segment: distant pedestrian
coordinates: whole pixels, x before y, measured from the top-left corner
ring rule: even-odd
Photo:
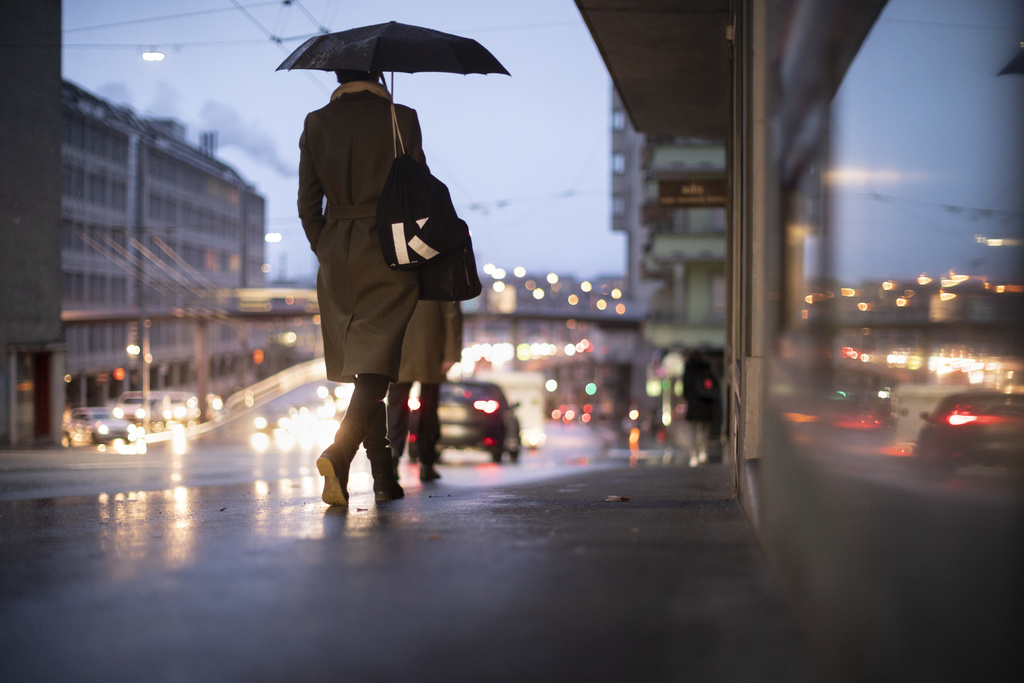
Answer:
[[[696,462],[703,463],[708,461],[708,450],[712,428],[718,409],[720,398],[719,380],[705,354],[699,350],[693,352],[684,365],[683,380],[683,391],[687,409],[685,419],[691,424],[691,443],[690,447],[691,463]]]
[[[388,395],[388,419],[393,463],[396,472],[409,435],[410,460],[414,447],[420,464],[419,477],[424,482],[441,478],[435,467],[438,458],[437,445],[440,434],[438,411],[440,385],[453,365],[461,360],[463,319],[460,305],[454,302],[419,301],[406,332],[398,381],[391,385]],[[409,433],[410,412],[409,398],[413,382],[420,382],[419,417],[414,433]]]
[[[377,203],[395,155],[392,129],[391,98],[378,73],[337,71],[339,84],[327,106],[307,114],[300,142],[298,211],[302,226],[319,263],[317,290],[328,380],[355,383],[351,401],[334,441],[317,460],[318,472],[325,477],[322,499],[330,505],[348,505],[347,483],[350,465],[361,443],[370,461],[376,501],[385,501],[405,496],[393,474],[384,401],[390,381],[397,380],[405,331],[419,297],[417,273],[390,269],[382,256],[375,223]],[[406,152],[419,161],[425,162],[416,110],[395,104],[399,128]]]

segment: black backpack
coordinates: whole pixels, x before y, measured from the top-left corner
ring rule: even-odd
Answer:
[[[379,240],[386,263],[393,269],[415,269],[465,244],[470,236],[467,224],[458,217],[446,185],[431,174],[427,167],[406,154],[401,139],[394,107],[392,103],[392,121],[396,156],[378,202],[376,220]]]

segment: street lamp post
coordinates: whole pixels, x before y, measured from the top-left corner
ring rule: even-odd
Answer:
[[[150,351],[150,332],[151,322],[148,318],[142,320],[141,376],[141,382],[142,400],[144,409],[143,422],[143,427],[144,433],[149,433],[151,424],[150,405],[150,369],[152,361],[152,355]]]

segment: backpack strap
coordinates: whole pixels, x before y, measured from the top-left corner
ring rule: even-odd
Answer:
[[[399,157],[399,146],[401,146],[401,151],[403,155],[405,154],[404,145],[399,128],[395,106],[393,100],[391,102],[391,111],[394,149],[395,157]]]

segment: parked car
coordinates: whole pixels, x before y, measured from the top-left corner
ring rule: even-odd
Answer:
[[[149,398],[150,430],[156,432],[161,431],[176,424],[181,424],[191,427],[199,423],[201,416],[197,397],[187,392],[173,391],[159,391],[150,393]],[[142,424],[146,416],[146,410],[143,405],[142,392],[130,391],[121,394],[114,406],[114,415],[130,421],[137,425]]]
[[[465,381],[441,384],[438,411],[441,435],[437,445],[439,449],[451,448],[460,449],[480,449],[488,452],[494,462],[500,463],[506,453],[512,462],[518,461],[521,446],[519,421],[515,413],[516,405],[509,404],[502,390],[498,385],[487,382]],[[418,404],[410,404],[413,408],[410,415],[410,432],[414,434],[419,415]],[[410,438],[410,455],[415,450],[415,444]]]
[[[141,430],[132,422],[115,416],[112,409],[104,407],[83,407],[72,409],[63,425],[64,443],[69,446],[89,444],[108,444],[120,439],[126,444],[132,443],[142,436]]]
[[[145,416],[145,412],[143,405],[142,392],[132,391],[121,393],[116,401],[113,410],[113,415],[118,418],[122,418],[137,424],[141,423]]]
[[[1005,466],[1017,470],[1024,470],[1024,393],[1007,393],[992,391],[969,391],[950,395],[942,399],[932,411],[923,415],[925,422],[918,435],[916,453],[922,462],[944,472],[952,470],[962,465],[976,464]]]

